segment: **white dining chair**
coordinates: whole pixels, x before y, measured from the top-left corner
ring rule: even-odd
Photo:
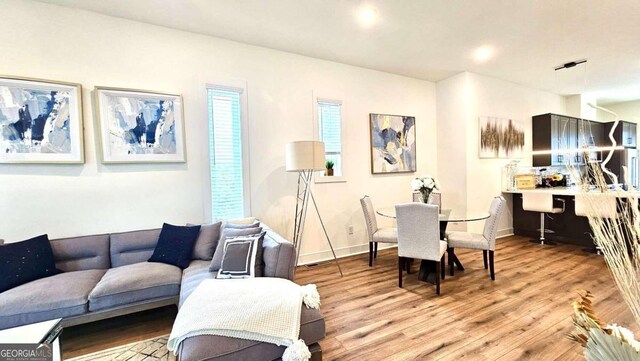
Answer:
[[[438,205],[439,208],[442,209],[442,196],[440,192],[432,192],[429,196],[427,204],[433,204]],[[419,192],[414,192],[413,195],[413,202],[422,202],[422,194]]]
[[[483,250],[484,269],[490,268],[490,278],[495,281],[494,255],[498,223],[503,213],[506,206],[506,200],[501,196],[493,198],[489,211],[490,216],[485,221],[483,233],[481,234],[466,232],[450,232],[446,234],[447,243],[448,245],[450,274],[453,276],[454,272],[453,257],[454,248],[461,248]]]
[[[379,228],[377,222],[374,208],[373,207],[372,202],[369,196],[365,195],[360,200],[366,222],[369,240],[369,265],[371,268],[374,258],[377,258],[378,243],[397,243],[397,228],[388,227],[384,228]]]
[[[399,273],[398,286],[402,288],[403,272],[404,267],[410,259],[418,259],[432,261],[436,262],[436,293],[440,295],[440,279],[444,277],[444,257],[447,247],[446,242],[440,240],[439,215],[439,208],[435,205],[414,202],[405,204],[396,205],[396,213],[398,229],[398,267]]]
[[[556,198],[557,201],[562,203],[562,207],[554,207],[554,201],[553,194],[544,192],[523,192],[522,197],[522,207],[524,211],[540,212],[540,235],[539,239],[530,240],[533,242],[538,243],[541,245],[555,245],[554,242],[546,240],[545,233],[554,233],[553,230],[545,229],[545,217],[549,214],[559,214],[565,212],[565,201],[560,198]]]

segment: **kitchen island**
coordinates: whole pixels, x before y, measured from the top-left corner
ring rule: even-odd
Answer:
[[[538,212],[532,212],[523,210],[522,203],[522,194],[530,192],[543,193],[549,193],[553,194],[554,200],[554,205],[561,208],[563,199],[565,205],[565,209],[564,213],[548,215],[545,221],[545,228],[555,232],[544,235],[547,239],[558,242],[575,244],[588,248],[593,248],[592,232],[587,217],[577,216],[575,213],[575,195],[581,191],[570,187],[554,187],[552,188],[542,188],[526,190],[503,191],[503,193],[512,195],[512,204],[513,224],[514,234],[533,238],[539,238],[540,216]],[[635,197],[637,193],[619,192],[613,190],[606,193],[614,197],[622,198]]]

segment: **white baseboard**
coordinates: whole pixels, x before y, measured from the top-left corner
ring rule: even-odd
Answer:
[[[299,260],[298,265],[303,265],[329,261],[333,260],[333,256],[330,250],[325,251],[307,254],[301,254]],[[357,245],[339,248],[336,248],[335,250],[337,258],[342,258],[358,254],[369,253],[369,244],[367,243],[365,244]],[[398,246],[395,244],[390,244],[378,243],[378,249],[380,250],[390,248],[395,248]]]
[[[333,256],[330,250],[329,250],[307,254],[301,254],[298,265],[304,265],[329,261],[333,260]],[[337,258],[342,258],[350,256],[369,252],[369,243],[364,244],[338,248],[335,249]],[[508,228],[497,231],[497,238],[500,238],[510,236],[514,234],[513,228]],[[379,249],[396,248],[397,244],[390,244],[378,243]]]
[[[514,235],[514,229],[512,228],[505,228],[507,229],[498,230],[497,233],[497,238],[500,238],[509,236]]]

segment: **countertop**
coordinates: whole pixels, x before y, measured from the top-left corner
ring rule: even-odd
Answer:
[[[576,188],[572,187],[553,187],[549,188],[524,189],[514,190],[502,190],[503,193],[517,194],[528,193],[550,193],[554,195],[574,196],[580,192],[580,190]],[[627,191],[622,191],[610,190],[605,193],[622,198],[633,197],[638,197],[640,194],[640,192],[636,191],[631,192]]]
[[[529,189],[507,190],[503,190],[502,193],[514,193],[518,194],[523,193],[550,193],[556,195],[565,195],[570,196],[574,195],[578,193],[578,189],[570,187],[553,187],[551,188],[543,188]]]

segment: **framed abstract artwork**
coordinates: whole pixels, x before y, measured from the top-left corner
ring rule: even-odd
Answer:
[[[180,95],[138,90],[101,87],[96,87],[95,91],[97,110],[100,127],[101,155],[103,163],[136,163],[159,162],[186,162],[186,157],[184,135],[184,124],[182,106],[182,99]]]
[[[484,117],[479,117],[480,140],[479,138],[479,158],[522,158],[524,145],[524,127],[522,123],[512,119],[493,117]]]
[[[416,171],[416,142],[415,117],[411,116],[405,116],[381,114],[370,114],[371,165],[371,174],[399,173]]]
[[[0,76],[0,163],[84,163],[81,88],[79,84],[37,79]]]

